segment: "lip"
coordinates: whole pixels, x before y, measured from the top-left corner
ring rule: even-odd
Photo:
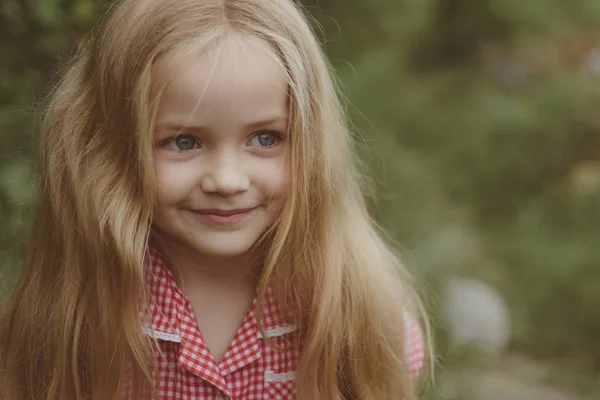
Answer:
[[[224,224],[237,223],[242,221],[246,219],[257,207],[251,207],[253,208],[235,209],[210,209],[190,210],[204,220],[215,223]]]

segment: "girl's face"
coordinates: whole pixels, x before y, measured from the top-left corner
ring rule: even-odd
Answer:
[[[267,51],[255,45],[243,45],[239,41],[227,40],[219,46],[199,56],[173,73],[162,62],[156,71],[171,78],[159,105],[155,125],[155,168],[158,186],[158,205],[154,223],[166,243],[209,258],[243,256],[275,220],[284,202],[287,172],[285,147],[288,121],[288,97],[283,68]]]

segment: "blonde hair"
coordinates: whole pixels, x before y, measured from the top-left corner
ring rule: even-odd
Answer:
[[[418,315],[418,300],[397,257],[382,240],[367,212],[352,149],[352,139],[345,122],[327,61],[300,8],[289,0],[124,0],[114,6],[100,31],[81,47],[55,91],[47,113],[37,207],[28,256],[16,286],[0,315],[0,386],[5,399],[117,399],[130,381],[136,394],[146,393],[153,380],[152,344],[141,334],[139,310],[146,291],[143,271],[150,236],[155,198],[152,139],[153,120],[164,83],[153,82],[156,63],[168,55],[173,66],[231,30],[266,44],[287,72],[290,96],[290,195],[277,223],[269,233],[269,244],[259,288],[259,312],[267,287],[272,287],[285,314],[299,325],[303,345],[297,372],[297,390],[299,399],[414,399],[404,347],[403,311]]]

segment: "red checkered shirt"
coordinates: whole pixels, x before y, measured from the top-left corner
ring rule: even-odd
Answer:
[[[271,291],[267,292],[263,312],[264,332],[282,352],[269,346],[261,336],[256,321],[256,298],[252,304],[246,316],[221,361],[217,364],[203,340],[190,303],[175,281],[161,256],[156,251],[150,251],[151,263],[148,276],[149,291],[151,300],[146,314],[151,319],[144,329],[145,333],[157,339],[162,355],[158,355],[158,387],[161,400],[222,399],[245,400],[274,399],[291,400],[295,399],[294,377],[298,355],[296,343],[295,327],[283,322]],[[405,318],[408,330],[406,352],[412,379],[416,378],[423,364],[423,344],[421,331],[417,323],[411,319]]]

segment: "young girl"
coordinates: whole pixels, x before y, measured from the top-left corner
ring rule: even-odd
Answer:
[[[114,5],[100,30],[80,49],[55,92],[48,111],[43,144],[43,166],[29,254],[13,294],[4,305],[0,323],[0,390],[4,399],[256,399],[414,399],[414,383],[423,361],[422,335],[416,320],[418,303],[409,284],[399,276],[399,261],[380,238],[367,214],[352,153],[351,137],[345,124],[324,55],[298,7],[289,0],[123,0]]]

